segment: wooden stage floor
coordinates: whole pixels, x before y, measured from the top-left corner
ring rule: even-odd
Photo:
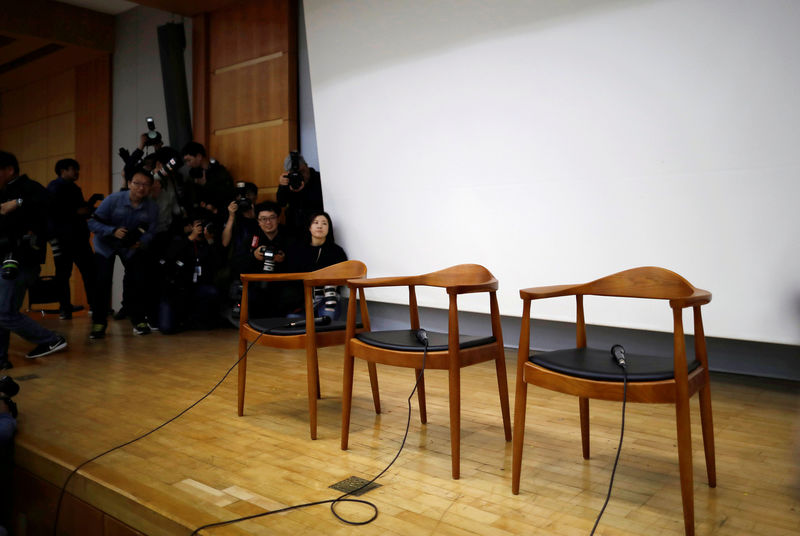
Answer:
[[[369,479],[383,469],[399,448],[406,421],[406,401],[413,384],[413,372],[379,367],[384,414],[373,413],[365,363],[357,361],[350,451],[339,450],[342,346],[320,351],[322,401],[319,405],[319,440],[309,440],[304,352],[278,351],[256,346],[250,353],[244,417],[237,417],[235,371],[205,400],[181,418],[144,439],[87,465],[69,485],[69,492],[145,534],[186,535],[203,524],[338,496],[329,486],[353,475]],[[295,535],[300,534],[433,535],[589,534],[606,492],[619,436],[620,404],[592,402],[592,460],[581,459],[577,400],[531,387],[521,490],[518,496],[511,495],[511,443],[504,443],[493,364],[487,362],[462,371],[462,477],[451,480],[445,374],[436,370],[427,375],[429,424],[419,424],[416,401],[407,446],[394,466],[378,481],[381,486],[362,497],[376,503],[381,513],[372,524],[352,528],[335,519],[325,504],[202,532],[215,535]],[[153,428],[180,412],[212,388],[236,359],[237,332],[233,329],[170,335],[133,336],[129,322],[111,322],[107,340],[89,341],[86,316],[69,321],[47,318],[42,323],[67,335],[69,350],[33,361],[22,358],[31,345],[13,336],[10,375],[20,380],[17,465],[58,485],[75,465]],[[715,374],[712,386],[717,452],[718,488],[707,488],[696,396],[692,404],[697,534],[739,535],[744,534],[797,535],[800,531],[800,498],[798,470],[800,429],[798,384]],[[597,533],[612,535],[679,535],[683,533],[673,406],[630,404],[627,411],[625,439],[611,499]],[[359,520],[368,514],[364,508],[343,504],[339,510]],[[507,352],[512,410],[515,351]]]

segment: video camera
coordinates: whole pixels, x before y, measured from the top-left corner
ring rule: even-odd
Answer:
[[[10,376],[4,376],[0,378],[0,400],[3,400],[9,408],[9,410],[13,418],[16,418],[18,414],[16,403],[12,399],[19,391],[19,386]]]
[[[289,180],[289,185],[292,189],[296,190],[303,186],[304,179],[300,171],[300,154],[296,151],[291,151],[290,156],[291,166],[287,176]]]

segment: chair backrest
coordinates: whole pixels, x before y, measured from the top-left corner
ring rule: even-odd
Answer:
[[[575,294],[588,295],[660,299],[667,299],[671,300],[690,297],[700,291],[679,275],[667,269],[656,267],[639,267],[616,273],[579,286],[575,290]]]
[[[498,283],[495,277],[485,267],[475,264],[461,264],[419,276],[415,279],[422,285],[456,289],[476,286],[475,291],[496,290],[498,287]]]
[[[347,280],[366,277],[367,273],[367,267],[363,262],[355,260],[348,260],[309,273],[303,278],[306,284],[310,286],[318,286],[323,284],[336,285],[345,285]]]

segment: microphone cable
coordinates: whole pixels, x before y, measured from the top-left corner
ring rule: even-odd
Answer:
[[[269,511],[224,521],[210,523],[199,527],[192,532],[190,536],[195,536],[202,530],[231,524],[298,509],[329,503],[332,514],[342,522],[353,526],[357,526],[369,524],[377,518],[379,510],[374,503],[361,499],[347,498],[351,495],[369,486],[389,470],[399,457],[405,445],[409,431],[411,416],[411,401],[425,370],[425,364],[429,345],[427,332],[423,328],[415,331],[416,339],[424,345],[422,365],[420,372],[417,377],[413,388],[407,400],[408,412],[406,428],[400,447],[394,457],[384,469],[369,481],[361,486],[334,499],[330,499],[289,506],[281,509]],[[367,505],[374,511],[369,519],[362,521],[354,521],[347,519],[340,514],[336,512],[336,505],[343,502],[357,503]]]
[[[603,505],[591,531],[590,536],[594,535],[596,529],[609,501],[613,485],[615,475],[621,451],[624,435],[627,383],[627,366],[624,357],[624,350],[621,345],[614,345],[611,350],[612,356],[617,364],[622,369],[623,375],[623,397],[622,414],[620,438],[610,480],[608,491]]]
[[[256,338],[249,345],[244,353],[225,373],[222,377],[206,394],[176,415],[149,431],[133,439],[107,450],[80,464],[71,471],[61,488],[56,509],[53,530],[54,536],[58,535],[58,522],[62,503],[65,492],[68,485],[73,476],[82,468],[92,462],[116,450],[120,449],[144,438],[159,430],[177,419],[192,409],[209,396],[217,389],[230,373],[247,355],[252,347],[260,338],[265,332],[261,331]]]

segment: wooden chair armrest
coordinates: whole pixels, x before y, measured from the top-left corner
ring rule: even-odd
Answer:
[[[559,285],[536,287],[529,288],[520,290],[520,297],[524,300],[531,300],[555,297],[563,296],[576,295],[579,285],[569,284],[571,285]]]
[[[348,287],[352,289],[376,287],[403,286],[414,286],[420,283],[418,276],[402,276],[398,277],[367,278],[349,279],[347,281]]]
[[[284,273],[270,274],[264,273],[246,274],[244,273],[240,275],[242,282],[280,281],[303,280],[307,279],[311,272],[301,272],[297,273]]]
[[[695,289],[692,295],[682,298],[670,300],[670,306],[674,308],[681,308],[692,307],[698,305],[704,305],[710,302],[712,296],[710,292],[702,289]]]

